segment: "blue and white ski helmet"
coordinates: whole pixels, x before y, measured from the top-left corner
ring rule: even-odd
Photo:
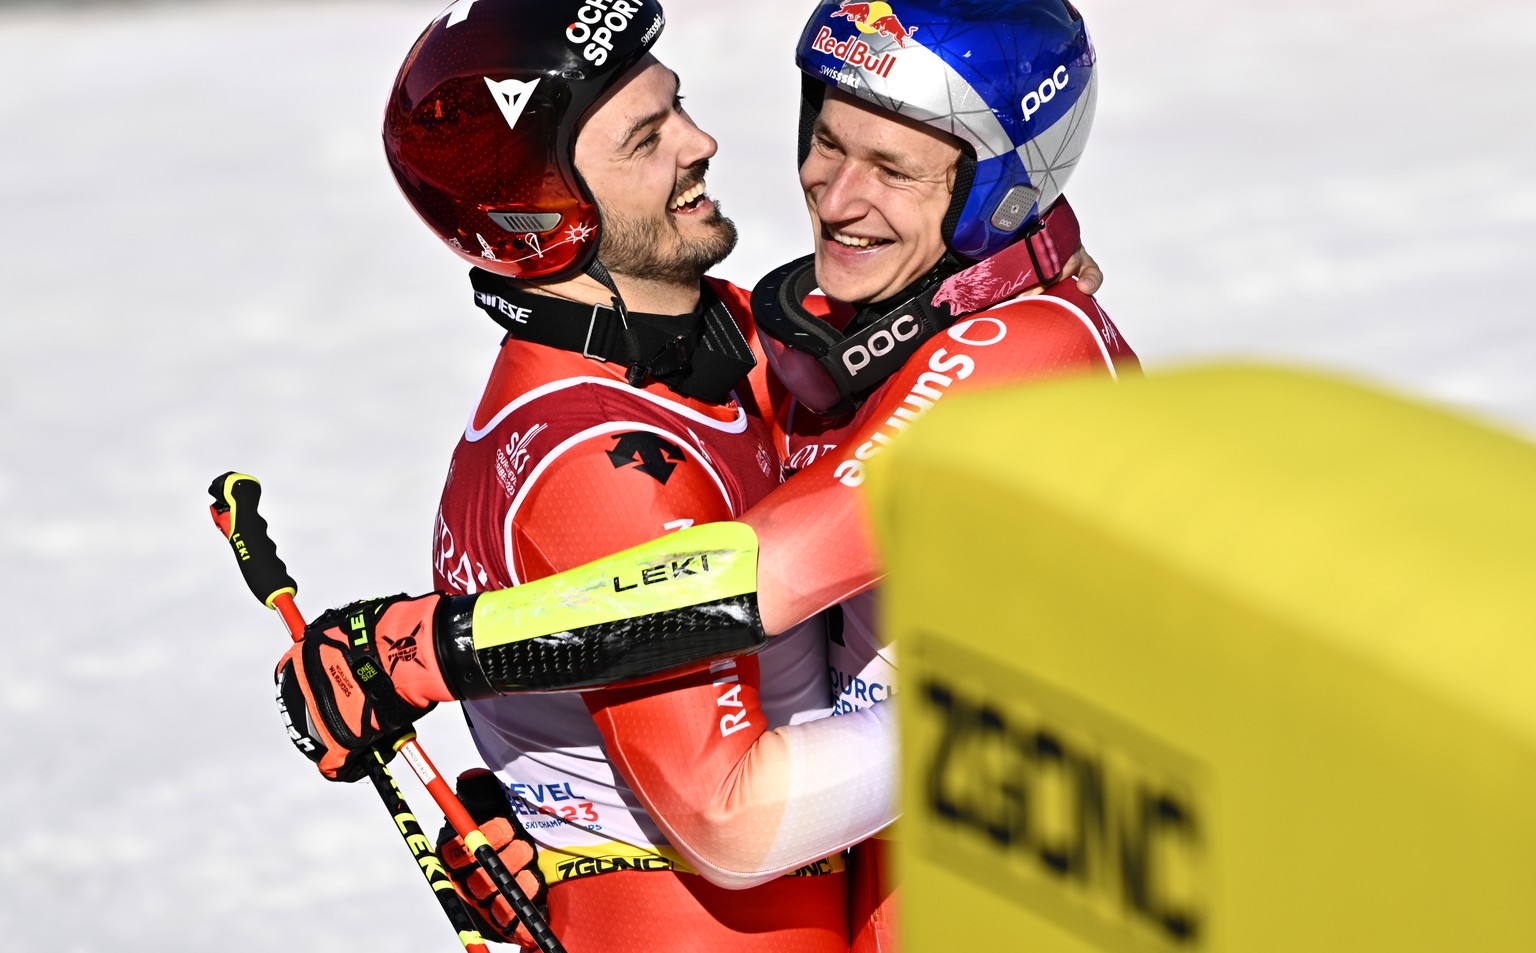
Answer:
[[[1066,0],[895,0],[863,3],[820,2],[801,34],[795,60],[804,74],[799,160],[808,155],[811,133],[828,86],[955,136],[963,145],[952,203],[944,224],[944,237],[952,250],[974,261],[989,257],[1016,241],[1061,194],[1067,179],[1081,156],[1093,119],[1096,97],[1095,53],[1081,14]]]

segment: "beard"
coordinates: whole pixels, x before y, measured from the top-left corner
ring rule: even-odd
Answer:
[[[710,269],[726,258],[737,244],[738,234],[734,223],[720,213],[717,205],[708,216],[695,224],[696,235],[686,237],[672,219],[671,213],[663,211],[662,218],[631,218],[607,209],[600,200],[598,205],[603,231],[597,257],[609,272],[635,279],[682,285],[696,285]]]

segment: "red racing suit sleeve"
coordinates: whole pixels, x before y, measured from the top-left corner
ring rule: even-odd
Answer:
[[[718,664],[709,671],[679,678],[662,691],[626,687],[585,695],[613,759],[671,843],[703,877],[720,886],[744,889],[807,867],[878,832],[896,818],[897,729],[894,708],[883,703],[854,713],[769,729],[760,702],[762,669],[773,661],[763,653]],[[821,649],[824,631],[816,624],[781,637],[770,649],[781,654]],[[810,676],[824,693],[825,667],[818,662]]]
[[[753,886],[863,840],[889,824],[897,815],[897,744],[894,708],[882,702],[836,717],[768,730],[758,701],[763,671],[775,651],[798,651],[806,629],[788,631],[760,655],[718,664],[709,672],[677,679],[664,692],[640,686],[588,694],[588,705],[609,746],[611,755],[675,847],[710,881],[729,887]],[[861,413],[858,425],[836,451],[791,479],[745,515],[761,535],[760,598],[777,597],[777,632],[875,584],[880,572],[860,500],[864,464],[880,452],[900,429],[950,392],[1074,373],[1118,374],[1139,369],[1134,357],[1090,298],[1038,297],[1014,302],[960,322],[928,343]]]
[[[898,433],[948,393],[1074,374],[1140,374],[1139,362],[1095,300],[1076,291],[1070,281],[1053,286],[1048,294],[1017,299],[964,319],[933,338],[860,409],[857,428],[832,450],[748,510],[739,520],[753,527],[759,538],[758,598],[764,629],[775,635],[823,610],[874,586],[883,572],[861,499],[866,463],[883,450]]]

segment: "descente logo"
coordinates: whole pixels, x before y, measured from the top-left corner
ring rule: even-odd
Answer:
[[[1064,65],[1057,68],[1053,74],[1042,82],[1037,91],[1026,93],[1022,100],[1023,118],[1027,121],[1046,104],[1053,100],[1056,94],[1062,91],[1069,85],[1070,77],[1066,65]]]
[[[976,361],[965,354],[949,354],[945,348],[939,348],[930,355],[926,371],[919,376],[900,404],[870,438],[859,445],[854,451],[852,457],[841,462],[834,471],[834,475],[844,486],[855,487],[862,485],[866,477],[865,464],[891,443],[896,435],[924,413],[957,381],[966,379],[975,371]],[[978,317],[960,323],[949,329],[948,336],[955,342],[975,348],[991,346],[1001,342],[1007,334],[1007,325],[997,318]]]
[[[576,13],[577,20],[566,29],[566,36],[570,42],[579,46],[584,45],[582,52],[585,59],[595,65],[603,65],[612,49],[615,35],[626,31],[630,26],[636,14],[640,12],[640,6],[627,0],[586,0]],[[646,37],[652,36],[659,25],[659,16]]]

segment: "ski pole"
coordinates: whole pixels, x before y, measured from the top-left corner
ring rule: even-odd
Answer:
[[[297,586],[278,554],[259,510],[260,484],[254,477],[232,471],[215,478],[208,490],[214,499],[209,512],[233,550],[246,583],[258,600],[279,612],[294,642],[302,639],[306,624],[294,601]],[[411,731],[393,745],[401,753],[467,847],[524,924],[543,953],[566,953],[544,918],[522,890],[446,781],[441,777]],[[380,750],[364,763],[370,778],[463,944],[470,953],[488,953],[483,940],[399,790]]]

